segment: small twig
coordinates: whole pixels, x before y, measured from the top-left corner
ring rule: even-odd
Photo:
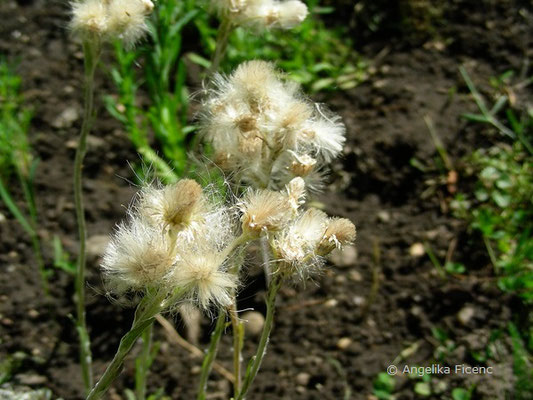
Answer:
[[[437,151],[443,162],[447,170],[450,171],[454,169],[453,165],[450,160],[447,153],[445,148],[440,138],[437,133],[432,120],[427,114],[423,118],[426,125],[431,136],[433,142]]]
[[[475,102],[483,116],[486,122],[492,125],[496,128],[503,134],[513,139],[516,137],[515,133],[504,125],[498,120],[495,117],[490,111],[487,106],[483,98],[483,97],[477,89],[464,67],[460,65],[459,69],[462,76],[465,82],[473,97]]]
[[[279,309],[282,309],[286,311],[295,311],[304,308],[311,307],[319,305],[326,303],[329,299],[313,299],[315,300],[310,300],[290,305],[283,307],[279,307]]]
[[[446,273],[430,246],[428,242],[424,242],[424,247],[431,261],[432,262],[441,278],[445,279],[446,277]]]
[[[451,262],[457,243],[457,238],[454,237],[451,241],[448,248],[445,261],[445,265]]]
[[[483,240],[485,245],[490,259],[493,266],[497,271],[498,268],[498,262],[495,254],[491,244],[488,238],[484,235],[483,236]]]
[[[156,319],[165,331],[166,335],[169,340],[182,347],[188,351],[196,357],[202,357],[205,355],[203,351],[186,340],[180,336],[170,322],[161,315],[157,315]],[[226,379],[232,383],[233,383],[235,379],[234,375],[220,364],[216,360],[213,364],[213,369]]]

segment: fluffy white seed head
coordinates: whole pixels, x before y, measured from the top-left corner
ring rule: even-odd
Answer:
[[[316,247],[322,238],[327,227],[328,217],[324,212],[314,208],[311,208],[304,212],[279,235],[275,241],[275,247],[281,259],[286,262],[291,263],[301,263],[305,261],[306,257],[311,257],[315,251]]]
[[[356,229],[354,224],[350,220],[343,218],[333,218],[330,219],[322,239],[318,245],[317,252],[322,255],[327,255],[336,248],[339,248],[345,245],[352,244],[356,238]]]
[[[300,24],[306,17],[308,13],[307,6],[299,0],[280,1],[274,0],[214,0],[213,4],[221,17],[229,18],[234,25],[243,26],[258,31],[269,28],[291,29]]]
[[[264,232],[273,232],[278,231],[284,227],[290,219],[292,214],[292,210],[291,205],[287,196],[278,192],[267,190],[249,190],[245,195],[243,200],[239,205],[242,215],[241,219],[243,231],[255,236],[259,236]]]
[[[135,218],[128,224],[120,224],[104,254],[102,268],[111,291],[120,294],[130,291],[142,291],[150,287],[159,287],[165,284],[168,274],[173,271],[175,259],[175,252],[172,246],[161,232],[147,225],[141,219]]]
[[[225,271],[223,256],[219,253],[214,252],[208,249],[204,249],[201,251],[182,254],[170,279],[173,285],[184,288],[188,293],[188,298],[195,302],[204,309],[208,308],[209,304],[214,304],[222,306],[228,306],[231,302],[230,291],[235,288],[237,284],[237,280],[236,276]]]
[[[298,0],[291,0],[281,3],[279,6],[279,18],[278,22],[279,26],[283,29],[291,29],[300,24],[304,21],[308,14],[308,10],[305,4]]]
[[[143,36],[147,29],[145,18],[152,12],[154,5],[151,0],[81,0],[72,3],[72,17],[70,25],[73,31],[77,34],[84,37],[91,36],[95,36],[102,40],[106,40],[121,39],[126,46],[131,46]]]
[[[204,140],[211,144],[215,161],[220,168],[227,172],[232,172],[235,178],[253,187],[280,189],[294,177],[299,176],[303,177],[309,190],[320,189],[324,166],[341,152],[345,141],[345,128],[339,118],[308,101],[299,93],[298,86],[281,78],[271,63],[260,61],[252,61],[241,64],[228,78],[219,75],[214,78],[214,88],[208,91],[203,107],[202,133]]]
[[[220,16],[223,17],[229,15],[237,15],[241,13],[245,8],[248,2],[247,0],[212,0],[212,4],[213,8],[217,11]]]
[[[326,115],[317,105],[318,114],[317,118],[308,122],[304,130],[305,136],[301,138],[301,143],[305,145],[309,144],[313,146],[316,152],[321,155],[326,162],[329,162],[338,156],[342,151],[345,141],[345,126],[337,115]]]
[[[106,4],[101,0],[87,0],[82,2],[74,2],[71,4],[72,10],[72,18],[70,24],[71,29],[77,34],[82,36],[91,35],[102,36],[106,33],[108,16]]]
[[[208,210],[208,205],[201,186],[196,181],[189,179],[183,179],[175,183],[160,188],[152,186],[149,186],[142,189],[138,203],[138,212],[143,217],[151,224],[155,226],[159,226],[161,230],[167,230],[173,234],[178,234],[182,232],[188,236],[205,221],[205,217]]]
[[[126,45],[130,46],[134,44],[143,36],[147,29],[145,19],[148,14],[150,14],[154,7],[152,2],[148,0],[110,0],[108,8],[108,13],[109,17],[108,24],[108,32],[109,36],[120,38]]]
[[[293,179],[288,183],[286,187],[288,196],[288,200],[291,207],[295,213],[296,213],[301,205],[305,203],[305,183],[303,179],[299,177]]]

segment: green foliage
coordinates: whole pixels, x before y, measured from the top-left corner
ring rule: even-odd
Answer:
[[[27,357],[26,353],[20,352],[16,352],[13,354],[8,356],[4,359],[0,361],[0,385],[10,381],[12,377],[21,367],[23,362]]]
[[[380,372],[376,378],[373,383],[373,392],[376,397],[380,400],[393,400],[394,398],[395,380],[395,378],[384,372]]]
[[[23,104],[23,99],[20,92],[21,79],[11,69],[7,62],[0,58],[0,197],[11,213],[30,237],[32,242],[33,249],[43,281],[43,286],[47,291],[47,281],[49,272],[45,270],[40,241],[37,231],[37,209],[35,201],[34,181],[38,160],[31,155],[31,148],[28,138],[28,131],[32,116],[31,110]],[[8,184],[11,179],[15,175],[24,197],[26,210],[21,209],[13,199],[12,194],[8,188]]]
[[[448,333],[444,330],[438,327],[432,327],[431,329],[433,337],[440,343],[435,347],[434,354],[435,359],[439,361],[444,361],[449,355],[449,354],[455,350],[457,346],[455,342],[451,339]]]
[[[471,390],[467,390],[463,388],[454,388],[452,391],[452,399],[455,400],[470,400],[471,398]]]
[[[134,50],[125,50],[117,43],[114,50],[118,64],[109,71],[118,90],[117,97],[108,96],[105,100],[107,110],[124,125],[132,142],[146,163],[152,166],[157,176],[166,183],[172,182],[188,172],[186,165],[186,152],[193,142],[188,136],[194,131],[194,127],[188,124],[189,95],[185,82],[187,72],[186,65],[199,65],[204,70],[210,67],[210,58],[215,49],[218,22],[207,13],[207,4],[200,6],[193,0],[161,0],[156,3],[156,8],[151,20],[148,41]],[[222,66],[222,71],[229,72],[241,62],[252,59],[272,60],[293,78],[312,91],[352,88],[366,78],[366,64],[352,49],[352,44],[344,27],[329,28],[318,18],[318,14],[331,13],[333,8],[318,7],[318,0],[307,2],[312,14],[298,27],[290,31],[274,30],[256,34],[237,27],[232,34]],[[184,41],[193,39],[198,45],[187,52],[183,47]],[[151,136],[156,138],[158,150],[151,147]],[[149,94],[149,101],[141,103],[144,94]],[[139,176],[143,179],[142,170],[138,168]]]
[[[431,395],[432,393],[431,387],[429,382],[417,382],[414,387],[414,392],[419,395],[423,397],[427,397]],[[428,375],[423,375],[426,376]]]
[[[503,135],[505,142],[499,143],[487,149],[479,149],[466,159],[473,170],[476,180],[473,196],[465,193],[458,195],[452,205],[458,217],[469,220],[471,227],[481,233],[491,260],[500,277],[499,286],[502,290],[516,293],[528,302],[533,300],[533,158],[530,145],[533,134],[533,110],[520,111],[510,107],[503,109],[508,100],[507,95],[502,94],[498,96],[494,106],[489,110],[486,101],[477,90],[464,68],[460,70],[482,114],[465,114],[466,119],[491,125]],[[507,73],[501,77],[492,81],[493,86],[500,87],[503,82],[507,82],[511,74]],[[502,122],[501,115],[505,116],[506,122]]]
[[[334,12],[333,8],[319,7],[319,0],[312,0],[307,2],[311,14],[302,24],[290,31],[273,30],[257,35],[251,33],[243,29],[236,29],[230,39],[226,59],[223,65],[224,71],[229,71],[242,62],[251,59],[258,59],[274,61],[281,69],[290,74],[290,78],[300,83],[308,90],[315,92],[326,90],[349,89],[354,87],[366,78],[366,64],[353,49],[353,45],[346,27],[340,26],[328,29],[318,15]]]
[[[514,395],[517,400],[526,399],[530,399],[531,393],[533,393],[533,367],[523,340],[518,329],[514,324],[510,323],[509,326],[509,333],[511,338],[513,349],[513,358],[514,360],[513,371],[516,378],[515,385],[515,391]]]
[[[124,50],[120,43],[115,44],[115,53],[118,65],[111,70],[111,76],[118,89],[118,98],[106,97],[106,107],[113,116],[123,123],[133,143],[145,161],[153,166],[157,175],[166,183],[172,182],[184,173],[186,160],[186,136],[194,130],[191,126],[187,125],[188,93],[185,83],[186,70],[182,55],[182,30],[200,12],[194,8],[192,1],[165,0],[159,2],[149,25],[150,39],[148,43],[130,51]],[[149,139],[152,131],[160,145],[165,161],[151,148]],[[137,94],[141,88],[149,94],[150,102],[146,107],[140,107]],[[144,63],[144,67],[140,73],[136,67],[138,63]],[[169,161],[169,168],[165,160]]]
[[[28,129],[32,116],[31,110],[23,106],[23,101],[20,91],[21,79],[11,69],[5,60],[0,59],[0,172],[3,179],[8,179],[9,174],[16,172],[25,177],[29,175],[33,161],[27,136]]]
[[[52,242],[54,257],[54,267],[58,268],[73,276],[76,274],[76,261],[70,259],[70,255],[64,250],[60,238],[55,234]]]

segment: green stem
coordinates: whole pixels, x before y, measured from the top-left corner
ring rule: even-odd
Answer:
[[[87,396],[86,400],[94,400],[101,399],[113,382],[121,372],[125,358],[128,354],[135,343],[147,329],[151,327],[157,314],[164,308],[163,300],[165,296],[162,294],[151,295],[147,294],[137,307],[131,329],[123,336],[120,342],[119,347],[113,359],[100,379]]]
[[[490,259],[493,266],[496,271],[498,271],[499,265],[498,261],[493,248],[488,237],[485,235],[483,235],[483,240],[487,250]]]
[[[226,311],[221,307],[217,318],[217,322],[214,330],[211,335],[210,344],[207,352],[203,360],[197,397],[197,400],[206,400],[206,391],[208,378],[212,368],[212,365],[216,357],[219,343],[226,324]]]
[[[211,76],[218,71],[221,62],[226,52],[230,33],[232,33],[233,27],[231,20],[227,17],[223,17],[217,35],[215,52],[212,58],[211,65],[208,72],[208,76]]]
[[[275,311],[275,304],[276,296],[282,284],[282,280],[280,276],[274,276],[269,287],[266,306],[267,306],[267,313],[265,318],[265,322],[259,344],[255,356],[250,361],[243,381],[242,388],[235,400],[243,400],[255,378],[261,365],[262,360],[266,352],[266,348],[268,343],[270,334],[272,329]]]
[[[82,167],[87,148],[87,138],[92,127],[94,108],[94,75],[99,55],[99,43],[95,40],[84,40],[83,47],[85,65],[84,96],[84,107],[83,120],[74,163],[74,191],[76,215],[78,225],[79,245],[78,259],[75,279],[76,305],[76,325],[80,342],[80,360],[85,390],[89,391],[93,384],[92,367],[92,359],[90,345],[90,340],[86,325],[85,300],[86,228],[82,189]]]
[[[233,342],[233,353],[234,383],[234,397],[236,398],[240,390],[241,384],[241,376],[242,350],[244,343],[244,334],[245,328],[243,323],[238,317],[237,297],[235,289],[231,293],[232,299],[232,303],[228,308],[228,312],[230,316],[232,326]],[[244,261],[244,253],[246,249],[246,246],[242,246],[234,257],[234,263],[228,272],[238,278],[240,274],[240,270]],[[233,249],[242,243],[246,243],[249,239],[246,235],[240,235],[242,236],[234,241],[235,246],[231,246]]]
[[[263,236],[260,240],[260,246],[262,258],[264,274],[265,278],[267,288],[270,284],[271,277],[270,268],[270,260],[269,245],[268,240],[266,236]]]
[[[49,288],[41,246],[39,237],[35,228],[37,222],[30,216],[30,222],[25,216],[12,199],[11,195],[1,179],[0,180],[0,197],[13,215],[22,227],[30,237],[35,257],[36,257],[42,281],[44,291],[48,296],[49,292]]]
[[[153,330],[153,325],[151,325],[145,329],[142,335],[143,348],[141,353],[137,360],[136,371],[135,387],[136,393],[136,400],[145,400],[146,396],[146,380],[151,361],[152,334]]]
[[[234,378],[235,376],[234,385],[234,397],[236,398],[240,392],[241,382],[241,374],[242,350],[244,342],[244,326],[241,320],[239,320],[237,313],[237,307],[236,298],[234,295],[234,303],[230,307],[228,311],[231,319],[232,328],[233,332],[233,356]]]
[[[137,149],[143,158],[143,161],[149,165],[153,165],[158,174],[162,178],[165,183],[173,183],[178,180],[178,176],[176,172],[148,145],[136,143]]]

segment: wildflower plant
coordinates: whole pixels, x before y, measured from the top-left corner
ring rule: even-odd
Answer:
[[[216,48],[211,63],[210,72],[213,73],[217,71],[226,51],[230,34],[237,27],[241,26],[252,32],[259,32],[269,29],[291,29],[303,22],[307,16],[308,12],[307,6],[302,2],[298,0],[279,1],[277,0],[212,0],[211,5],[216,12],[220,20],[220,25],[216,42]]]
[[[126,47],[131,47],[140,39],[147,29],[145,18],[153,8],[153,3],[149,0],[82,0],[71,2],[71,18],[70,27],[74,35],[80,39],[83,45],[84,63],[84,107],[83,120],[74,163],[74,191],[76,215],[78,224],[79,244],[79,251],[75,282],[76,300],[76,326],[80,340],[80,360],[82,367],[85,390],[89,391],[93,384],[92,371],[92,361],[89,335],[87,330],[85,314],[85,300],[86,228],[83,201],[82,186],[82,170],[83,162],[87,149],[87,139],[91,129],[94,117],[94,77],[103,43],[117,39],[121,40]]]
[[[80,239],[80,257],[76,282],[78,317],[83,372],[89,400],[102,398],[122,369],[125,358],[139,338],[143,338],[143,354],[149,354],[152,326],[157,314],[175,311],[184,306],[203,311],[217,320],[201,370],[197,399],[205,399],[208,379],[228,317],[233,329],[234,400],[244,399],[259,370],[273,325],[276,297],[283,284],[304,281],[321,271],[329,252],[355,241],[355,226],[349,220],[329,217],[321,210],[304,207],[307,194],[321,189],[325,167],[343,150],[345,128],[339,117],[307,99],[296,84],[288,82],[269,62],[251,61],[241,64],[229,77],[216,73],[226,47],[229,33],[239,25],[255,33],[267,29],[289,29],[304,21],[308,8],[298,0],[228,0],[212,2],[221,22],[208,82],[202,94],[199,139],[203,141],[206,154],[230,179],[224,191],[214,182],[201,185],[193,179],[167,180],[167,185],[155,181],[143,185],[128,209],[126,219],[118,225],[104,255],[101,267],[107,292],[112,296],[133,300],[137,305],[131,329],[121,339],[117,352],[98,382],[92,387],[89,340],[85,324],[84,303],[85,225],[81,192],[81,167],[93,117],[94,73],[103,43],[120,40],[125,48],[133,46],[147,30],[146,18],[154,6],[149,0],[85,0],[73,3],[71,29],[83,41],[85,60],[85,113],[75,164],[75,190]],[[237,294],[247,270],[243,264],[251,242],[260,242],[268,278],[267,313],[256,353],[245,370],[241,369],[244,326],[238,317]],[[147,364],[139,368],[141,379],[136,384],[136,397],[141,400],[145,398]],[[148,364],[149,356],[137,359]],[[169,79],[168,68],[162,79]]]
[[[194,180],[185,178],[165,186],[157,182],[142,186],[129,209],[126,221],[120,224],[105,254],[102,269],[109,292],[117,296],[127,296],[140,299],[131,329],[123,338],[114,359],[87,398],[96,399],[102,396],[119,373],[125,357],[137,339],[149,332],[157,313],[174,310],[185,303],[217,317],[217,322],[202,366],[197,399],[206,399],[207,382],[228,317],[233,329],[234,399],[244,399],[259,370],[273,325],[277,293],[284,283],[304,281],[320,272],[329,252],[355,241],[355,226],[347,219],[329,217],[321,210],[305,207],[307,192],[321,189],[324,167],[342,151],[345,129],[339,117],[306,99],[296,84],[287,82],[270,63],[252,60],[241,65],[228,77],[218,74],[214,75],[202,101],[200,136],[214,161],[232,180],[228,183],[230,196],[218,194],[220,189],[213,183],[203,187]],[[250,360],[244,374],[241,368],[244,326],[238,317],[236,296],[246,270],[243,265],[248,244],[255,241],[260,243],[269,280],[265,323],[255,356]]]
[[[242,381],[236,377],[235,399],[243,399],[259,369],[273,324],[276,295],[283,283],[290,281],[301,281],[317,273],[332,250],[355,241],[355,226],[347,219],[332,219],[321,211],[312,208],[304,210],[299,200],[303,195],[303,180],[297,177],[280,191],[251,189],[231,203],[225,204],[209,193],[214,187],[202,188],[195,180],[183,179],[169,186],[150,185],[142,189],[130,208],[126,221],[119,225],[105,253],[102,268],[109,292],[119,296],[134,294],[140,297],[131,330],[124,336],[115,357],[98,383],[89,395],[88,399],[98,399],[103,395],[119,372],[125,357],[135,342],[152,324],[158,313],[175,310],[178,305],[188,304],[212,314],[215,309],[218,318],[210,347],[203,364],[198,399],[204,399],[207,380],[228,313],[236,313],[236,290],[244,272],[240,255],[246,250],[249,243],[262,238],[267,238],[274,265],[267,301],[267,314],[265,324],[256,355],[250,362]]]
[[[38,214],[35,200],[34,179],[36,170],[39,160],[34,157],[28,137],[28,131],[32,117],[32,110],[25,106],[20,92],[21,80],[13,71],[4,58],[0,58],[0,198],[30,238],[34,254],[41,276],[44,291],[48,294],[48,279],[50,272],[45,267],[43,256],[41,240],[37,232],[38,220]],[[27,212],[16,204],[8,185],[14,174],[24,196]]]
[[[203,106],[201,135],[213,148],[213,160],[224,172],[231,173],[236,182],[259,188],[280,188],[296,177],[300,177],[304,180],[306,188],[312,190],[321,190],[324,166],[338,155],[343,149],[345,128],[338,116],[332,114],[322,106],[311,102],[304,97],[295,83],[283,80],[272,64],[262,61],[250,61],[240,65],[230,76],[226,77],[219,74],[214,77],[212,88],[207,89],[207,94]]]

